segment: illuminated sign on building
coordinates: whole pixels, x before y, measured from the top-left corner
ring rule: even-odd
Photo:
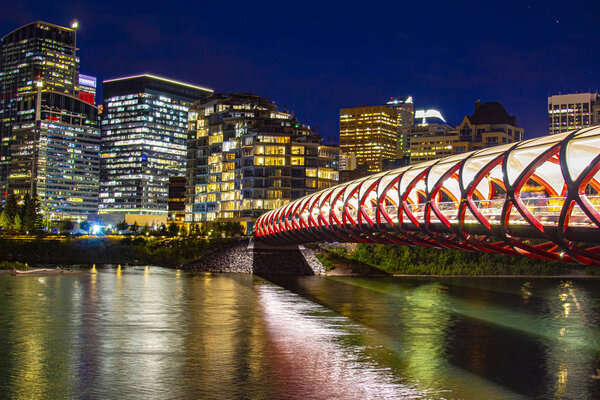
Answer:
[[[447,123],[446,122],[441,113],[437,110],[433,109],[428,109],[430,110],[416,110],[415,115],[415,119],[420,119],[423,121],[419,124],[422,125],[426,125],[427,123],[427,118],[435,118],[440,120],[445,123]]]
[[[80,74],[79,77],[79,85],[88,87],[92,88],[96,88],[97,86],[97,78],[95,77]]]

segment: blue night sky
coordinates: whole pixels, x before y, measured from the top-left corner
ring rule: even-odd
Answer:
[[[326,2],[214,1],[102,1],[92,2],[0,0],[0,32],[1,36],[35,19],[68,26],[73,19],[79,19],[78,43],[82,73],[97,76],[99,80],[147,72],[209,87],[218,92],[250,92],[269,97],[284,109],[293,110],[298,118],[318,128],[323,137],[337,139],[339,108],[352,106],[384,104],[390,96],[413,95],[416,108],[438,108],[452,126],[459,124],[464,116],[472,113],[474,100],[499,101],[525,130],[526,139],[547,133],[547,95],[600,89],[600,1],[563,1],[445,2],[363,1]]]

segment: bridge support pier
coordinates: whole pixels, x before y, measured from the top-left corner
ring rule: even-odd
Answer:
[[[320,275],[325,274],[325,268],[316,257],[314,250],[306,248],[301,245],[271,246],[262,242],[249,239],[227,244],[215,249],[200,260],[183,266],[182,269],[210,272],[224,272],[253,273],[263,275],[288,275],[292,276],[311,275]]]

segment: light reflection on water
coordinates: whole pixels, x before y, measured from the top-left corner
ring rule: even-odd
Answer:
[[[251,275],[200,275],[156,268],[99,269],[95,274],[34,277],[0,275],[0,398],[23,399],[71,398],[172,399],[206,398],[217,399],[303,398],[307,399],[418,398],[449,398],[481,399],[530,397],[545,398],[599,398],[600,382],[590,378],[599,367],[600,281],[453,279],[325,278],[313,277],[272,279],[285,288]]]
[[[343,337],[367,335],[367,329],[352,323],[347,319],[278,287],[263,285],[259,287],[259,296],[265,321],[268,344],[267,351],[272,362],[270,368],[277,383],[276,387],[280,387],[293,393],[302,393],[304,398],[375,399],[418,399],[426,397],[432,393],[401,382],[388,367],[382,366],[365,356],[364,346],[358,345],[350,346],[342,340]]]

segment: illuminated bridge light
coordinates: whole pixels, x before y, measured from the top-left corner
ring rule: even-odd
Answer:
[[[293,201],[282,207],[263,214],[256,222],[255,235],[257,239],[276,244],[323,242],[356,242],[398,244],[519,255],[548,260],[573,262],[600,266],[600,127],[593,127],[448,157],[381,173],[333,187]]]

